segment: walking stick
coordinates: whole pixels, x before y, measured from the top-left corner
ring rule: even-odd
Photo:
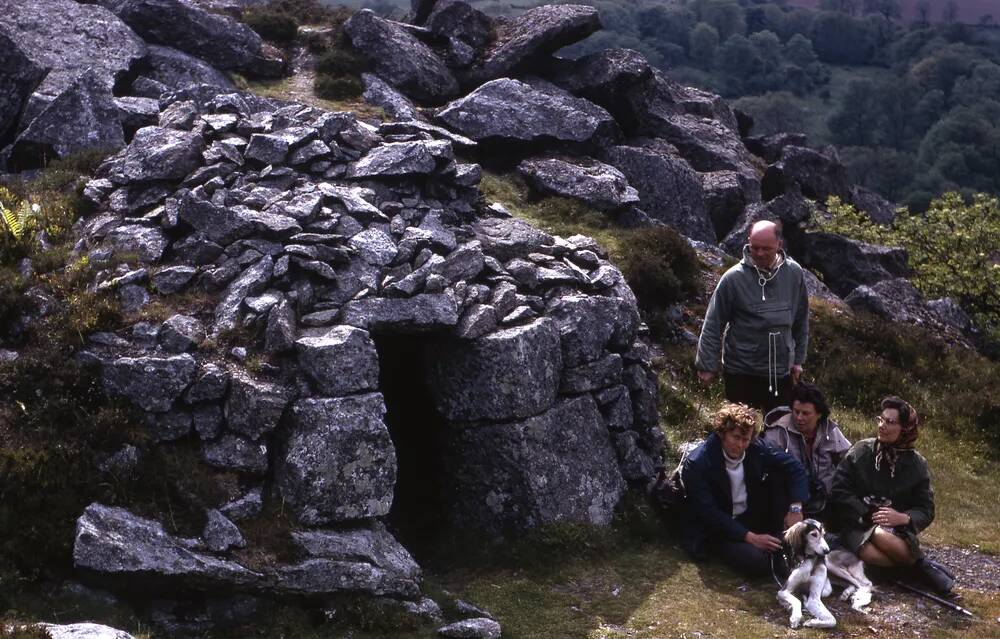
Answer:
[[[975,616],[972,612],[965,608],[929,592],[924,591],[913,586],[898,580],[893,580],[892,583],[902,588],[931,600],[947,608],[964,615],[974,618]]]

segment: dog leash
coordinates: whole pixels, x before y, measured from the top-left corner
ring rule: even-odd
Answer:
[[[782,581],[778,576],[775,567],[775,558],[780,555],[784,561],[785,558],[784,553],[784,546],[781,551],[770,554],[770,567],[772,576],[776,584],[780,589],[784,587],[784,583]]]

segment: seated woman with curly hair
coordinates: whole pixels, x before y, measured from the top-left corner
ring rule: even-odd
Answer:
[[[855,444],[840,463],[834,476],[831,493],[832,522],[841,532],[844,545],[859,556],[865,563],[884,568],[911,567],[936,590],[942,593],[950,593],[955,578],[942,566],[925,558],[918,542],[918,533],[931,524],[935,513],[934,497],[927,462],[913,447],[918,437],[919,418],[912,406],[898,397],[891,396],[882,400],[876,437],[862,440]]]
[[[771,573],[770,555],[781,548],[780,531],[802,520],[802,505],[809,497],[806,473],[802,465],[786,452],[769,447],[754,436],[758,426],[758,413],[744,404],[725,404],[714,416],[712,433],[688,455],[680,473],[686,495],[686,512],[681,524],[681,544],[696,560],[715,556],[742,573],[754,576],[765,576]],[[773,482],[780,482],[782,490],[775,490]]]

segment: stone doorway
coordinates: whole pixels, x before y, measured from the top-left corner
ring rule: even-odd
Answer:
[[[387,411],[384,419],[395,448],[398,468],[392,506],[387,521],[396,538],[421,562],[437,549],[445,545],[444,541],[449,535],[447,524],[449,519],[444,495],[446,478],[443,451],[447,423],[435,408],[429,390],[423,363],[427,335],[373,335],[379,361],[379,387],[383,394]]]

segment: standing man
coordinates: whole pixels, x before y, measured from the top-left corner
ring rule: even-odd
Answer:
[[[767,412],[779,405],[788,405],[791,386],[798,382],[806,356],[808,337],[808,296],[802,267],[783,252],[780,229],[773,221],[759,221],[751,227],[748,244],[744,246],[742,260],[722,276],[710,300],[699,341],[696,363],[699,379],[710,385],[722,367],[726,400],[746,404]]]

